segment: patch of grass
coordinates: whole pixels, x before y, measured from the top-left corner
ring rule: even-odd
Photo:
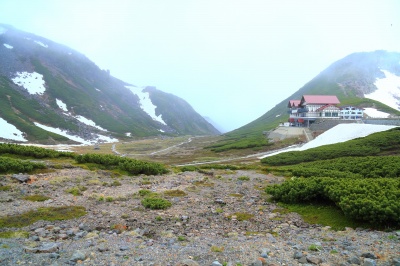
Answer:
[[[330,254],[336,254],[340,253],[336,250],[334,249],[330,251]]]
[[[341,210],[334,205],[322,204],[305,204],[299,203],[293,204],[279,203],[278,205],[282,206],[290,212],[295,212],[301,215],[305,222],[312,224],[320,224],[326,226],[330,226],[334,230],[343,230],[347,227],[355,228],[359,227],[364,228],[371,228],[370,224],[357,221],[351,219],[345,216]]]
[[[163,221],[163,218],[160,216],[156,216],[155,219],[157,221]]]
[[[239,198],[241,198],[245,195],[237,193],[231,193],[233,194],[229,194],[229,196]]]
[[[71,194],[75,196],[79,196],[83,194],[81,193],[86,190],[87,190],[87,188],[83,186],[75,186],[77,187],[73,187],[66,190],[66,192]]]
[[[240,176],[238,179],[238,180],[243,181],[248,181],[251,179],[247,176]]]
[[[223,252],[224,251],[224,247],[223,246],[221,247],[215,246],[211,246],[211,251],[214,252]]]
[[[5,232],[0,232],[0,238],[28,238],[29,236],[29,232],[25,231],[7,231]]]
[[[51,198],[49,197],[37,194],[34,195],[28,195],[23,197],[22,199],[36,202],[42,202],[47,200]]]
[[[110,196],[107,196],[105,199],[106,202],[110,202],[114,201],[114,198]]]
[[[168,190],[164,191],[164,196],[169,197],[183,197],[187,195],[188,194],[181,190]]]
[[[145,197],[141,202],[144,207],[147,208],[154,210],[162,209],[166,209],[172,206],[172,203],[167,200],[161,198],[157,198]]]
[[[186,241],[186,238],[183,236],[178,236],[177,240],[180,241]]]
[[[40,220],[52,221],[61,220],[66,220],[75,218],[80,217],[86,214],[85,208],[81,206],[65,206],[61,207],[51,207],[39,208],[36,210],[32,210],[21,214],[3,217],[0,218],[0,228],[13,228],[11,227],[20,228],[32,224]]]
[[[311,244],[308,248],[308,250],[313,251],[319,251],[323,248],[322,247],[315,244]]]
[[[217,208],[216,211],[216,213],[222,213],[223,211],[223,209],[221,208]]]
[[[250,219],[254,217],[254,215],[253,214],[238,212],[235,213],[227,217],[230,219],[232,219],[233,216],[236,216],[236,220],[241,221],[245,221]]]
[[[11,188],[11,186],[0,186],[0,191],[9,191]]]

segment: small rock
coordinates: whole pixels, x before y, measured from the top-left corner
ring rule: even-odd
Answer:
[[[55,252],[59,250],[59,244],[57,243],[41,243],[43,244],[39,247],[37,252],[42,253],[51,253]]]
[[[400,266],[400,258],[393,258],[392,263],[393,266]]]
[[[303,256],[302,252],[295,252],[293,258],[295,259],[299,259],[303,257]]]
[[[372,259],[377,259],[377,258],[374,254],[370,252],[365,252],[367,253],[364,253],[360,256],[362,257]]]
[[[54,253],[50,253],[49,257],[51,258],[58,259],[60,256],[60,254],[53,252]]]
[[[187,259],[183,260],[176,265],[178,266],[199,266],[199,264],[197,262],[190,259]]]
[[[304,256],[299,259],[298,260],[299,263],[306,264],[308,262],[306,257]]]
[[[213,266],[222,266],[222,265],[219,261],[215,261],[210,265]]]
[[[318,264],[322,263],[322,259],[318,257],[314,256],[307,256],[306,259],[307,261],[313,264],[319,265]]]
[[[250,266],[262,266],[263,265],[262,261],[257,259],[257,260],[250,264]]]
[[[361,260],[357,257],[354,256],[352,257],[347,261],[351,264],[355,264],[359,265],[361,264]]]
[[[70,259],[70,261],[76,262],[80,260],[81,261],[85,260],[86,258],[86,254],[85,254],[79,250],[76,250],[73,254]]]
[[[13,178],[17,180],[22,183],[25,183],[29,181],[30,180],[30,176],[29,175],[25,175],[21,173],[19,174],[13,174],[12,177]]]
[[[363,266],[376,266],[376,261],[373,259],[369,258],[365,258],[364,261]]]
[[[125,246],[120,246],[119,249],[121,251],[125,251],[129,249],[129,247],[124,245]]]

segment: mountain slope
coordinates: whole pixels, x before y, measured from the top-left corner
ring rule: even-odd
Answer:
[[[99,69],[95,64],[83,55],[69,48],[46,39],[32,34],[19,31],[12,27],[0,24],[0,119],[4,122],[14,125],[28,141],[44,143],[70,142],[73,136],[78,136],[78,143],[87,140],[103,140],[113,138],[123,138],[127,136],[146,136],[157,135],[163,132],[167,134],[215,134],[219,132],[203,119],[199,119],[199,115],[192,109],[190,114],[198,116],[193,119],[188,115],[183,117],[180,110],[169,110],[157,107],[159,113],[168,118],[162,123],[146,112],[141,99],[138,95],[144,93],[139,90],[135,92],[131,89],[130,85],[110,75],[109,71]],[[149,95],[150,102],[156,103],[160,101]],[[174,122],[174,117],[180,117],[180,123]],[[169,97],[170,101],[177,101],[181,104],[177,99]],[[48,132],[50,131],[58,132],[58,134]]]
[[[365,96],[377,90],[376,80],[385,78],[384,70],[400,77],[400,53],[382,51],[354,53],[334,63],[289,97],[278,104],[262,116],[250,123],[225,135],[232,139],[249,138],[259,138],[263,131],[269,130],[275,127],[281,122],[286,122],[288,117],[287,110],[287,104],[290,99],[300,99],[303,94],[314,94],[325,95],[332,94],[337,96],[343,105],[356,105],[362,107],[372,107],[390,114],[396,115],[400,115],[400,110],[389,106],[389,103],[384,103],[371,99],[365,98]]]

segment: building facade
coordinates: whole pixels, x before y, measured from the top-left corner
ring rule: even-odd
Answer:
[[[351,106],[339,107],[340,102],[336,96],[332,95],[303,95],[301,100],[290,100],[288,104],[289,112],[289,119],[290,125],[295,126],[303,126],[307,127],[311,124],[317,119],[323,118],[330,119],[360,119],[363,117],[363,113],[362,109]]]

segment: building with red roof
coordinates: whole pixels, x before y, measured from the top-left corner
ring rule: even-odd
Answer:
[[[338,105],[341,103],[335,95],[303,95],[300,100],[290,100],[288,104],[289,112],[290,116],[289,121],[292,125],[299,126],[308,126],[312,123],[318,118],[335,119],[361,119],[363,115],[362,109],[347,106],[345,112]],[[354,111],[356,115],[347,115],[347,111]]]

